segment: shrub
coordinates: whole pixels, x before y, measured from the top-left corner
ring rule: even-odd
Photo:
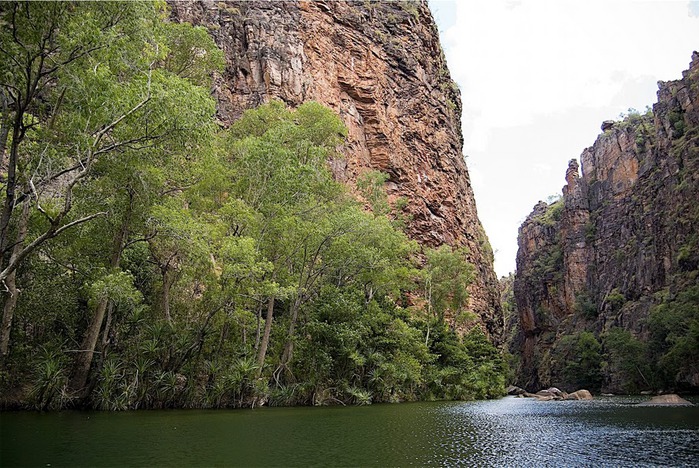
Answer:
[[[662,385],[670,388],[689,384],[692,375],[699,373],[699,286],[694,286],[684,290],[673,299],[666,298],[663,302],[652,309],[648,320],[651,336],[649,344],[652,358],[651,362],[656,362],[657,372]]]
[[[651,371],[646,357],[647,349],[646,344],[642,342],[632,335],[630,331],[614,327],[602,336],[605,347],[609,373],[621,382],[622,390],[628,393],[636,393],[640,390],[650,388],[651,384],[647,379],[651,378]]]
[[[602,381],[601,374],[601,345],[592,332],[584,331],[573,335],[564,336],[559,342],[557,351],[561,354],[563,365],[563,375],[567,383],[574,388],[599,389]]]

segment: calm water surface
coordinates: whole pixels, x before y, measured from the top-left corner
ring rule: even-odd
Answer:
[[[617,397],[592,401],[544,402],[509,397],[496,401],[461,403],[419,403],[351,408],[265,408],[253,410],[207,411],[194,410],[150,411],[115,413],[91,412],[32,413],[0,412],[0,466],[385,466],[426,465],[451,466],[615,466],[699,466],[699,407],[636,407],[638,399]]]

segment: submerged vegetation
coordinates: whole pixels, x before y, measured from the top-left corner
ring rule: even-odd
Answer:
[[[489,398],[502,393],[506,364],[474,322],[475,314],[466,310],[468,285],[476,274],[460,248],[421,249],[400,230],[404,221],[384,196],[381,174],[367,174],[358,188],[376,210],[369,212],[331,175],[327,162],[347,133],[341,121],[328,109],[311,101],[292,111],[276,101],[249,111],[230,128],[222,132],[214,124],[215,104],[209,92],[211,74],[221,69],[224,59],[203,28],[169,23],[160,3],[10,3],[2,6],[0,38],[2,194],[2,260],[0,278],[4,283],[0,386],[5,405],[22,405],[45,409],[79,405],[108,410],[181,407],[238,407],[305,404],[366,404],[380,401]],[[459,322],[461,333],[448,324]]]

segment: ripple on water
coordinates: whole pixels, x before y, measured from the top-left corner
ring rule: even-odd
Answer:
[[[497,401],[466,403],[440,408],[444,413],[440,447],[443,458],[440,463],[446,465],[499,466],[637,466],[641,467],[660,466],[699,466],[699,408],[684,409],[676,408],[654,408],[651,412],[635,405],[640,400],[631,398],[612,398],[584,401],[543,402],[534,400],[508,397]],[[697,415],[696,419],[685,417],[676,417],[683,411],[694,411]]]
[[[699,467],[699,406],[679,408],[638,407],[638,399],[615,398],[565,402],[540,402],[529,399],[505,398],[500,400],[468,403],[434,402],[354,408],[264,408],[253,411],[164,411],[121,413],[94,413],[70,412],[43,414],[2,412],[0,428],[0,466],[128,466],[405,466],[409,465],[547,467],[592,466],[652,467],[659,466]]]

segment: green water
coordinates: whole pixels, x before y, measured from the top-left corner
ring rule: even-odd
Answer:
[[[253,410],[210,411],[190,410],[127,412],[121,413],[88,412],[34,413],[6,412],[0,414],[0,466],[393,466],[419,465],[496,466],[699,466],[699,406],[688,408],[669,408],[636,407],[634,399],[611,398],[589,402],[542,402],[511,398],[496,401],[463,403],[421,403],[362,407],[300,408],[264,408]]]

